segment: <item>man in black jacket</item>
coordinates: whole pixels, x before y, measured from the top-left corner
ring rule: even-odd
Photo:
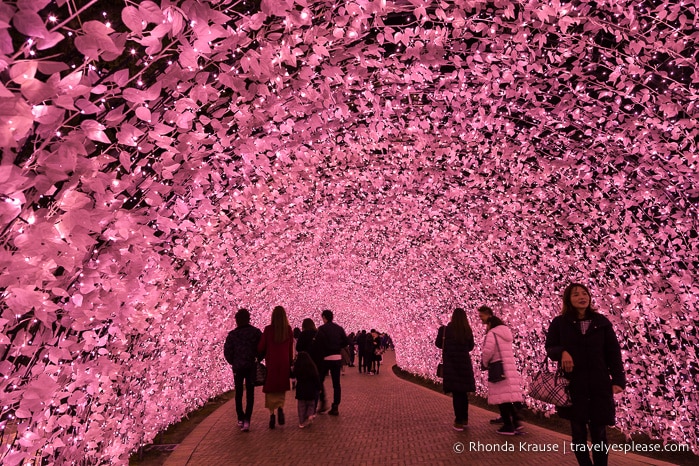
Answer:
[[[262,334],[260,330],[250,324],[250,312],[245,309],[241,309],[236,312],[235,318],[237,327],[228,334],[224,347],[224,357],[232,367],[234,378],[235,400],[238,425],[243,432],[248,432],[254,403],[254,393],[256,369],[257,346]],[[243,386],[247,392],[246,407],[243,411]]]
[[[321,382],[324,382],[326,375],[330,373],[333,386],[333,401],[332,406],[328,414],[337,416],[339,413],[338,409],[341,399],[341,389],[340,380],[342,364],[341,350],[348,346],[349,341],[344,329],[340,326],[333,322],[333,313],[329,310],[323,310],[321,315],[324,324],[319,327],[314,344],[317,345],[316,352],[324,357],[321,370]],[[327,409],[327,403],[325,394],[325,390],[321,390],[321,407],[319,412],[324,413]]]

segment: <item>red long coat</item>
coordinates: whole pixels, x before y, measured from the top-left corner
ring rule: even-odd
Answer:
[[[272,326],[268,324],[265,328],[258,346],[258,353],[264,353],[267,370],[267,375],[263,390],[264,393],[270,393],[290,391],[290,370],[293,359],[293,340],[291,327],[288,328],[288,338],[279,344],[274,341],[274,332]]]

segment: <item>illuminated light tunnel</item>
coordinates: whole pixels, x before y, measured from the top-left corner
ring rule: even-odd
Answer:
[[[528,382],[542,360],[545,329],[561,308],[562,289],[573,280],[590,285],[595,305],[611,319],[621,339],[629,386],[618,402],[618,427],[627,434],[642,432],[663,440],[688,444],[699,454],[697,328],[699,322],[697,145],[699,141],[699,33],[696,3],[647,0],[560,1],[408,0],[172,0],[135,2],[20,0],[0,4],[0,240],[0,375],[1,463],[11,466],[36,457],[55,463],[126,462],[130,454],[210,398],[233,388],[230,368],[222,357],[222,343],[239,306],[251,308],[255,326],[266,325],[274,305],[286,306],[293,326],[329,307],[348,332],[374,327],[392,334],[399,367],[432,379],[439,356],[433,339],[456,305],[466,307],[480,342],[475,308],[489,303],[513,329],[519,366]],[[551,409],[527,398],[533,408]]]

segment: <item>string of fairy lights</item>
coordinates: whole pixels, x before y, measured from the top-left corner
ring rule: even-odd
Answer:
[[[590,284],[597,305],[614,323],[622,341],[629,386],[619,403],[619,426],[627,435],[643,432],[667,442],[687,443],[697,452],[697,276],[697,114],[697,6],[688,1],[628,0],[598,4],[580,1],[440,2],[284,2],[229,0],[216,3],[144,1],[108,4],[92,0],[83,2],[22,2],[0,10],[0,63],[7,70],[0,85],[0,144],[3,148],[0,170],[0,352],[0,462],[13,465],[32,458],[64,463],[125,462],[130,454],[207,400],[231,388],[230,370],[221,357],[221,344],[239,305],[253,309],[253,324],[264,327],[274,304],[286,306],[293,326],[329,307],[348,331],[375,328],[391,333],[400,367],[431,378],[438,359],[433,336],[457,304],[470,310],[491,303],[517,334],[517,361],[527,380],[539,366],[546,327],[560,308],[560,290],[572,279]],[[477,338],[483,329],[472,319]]]

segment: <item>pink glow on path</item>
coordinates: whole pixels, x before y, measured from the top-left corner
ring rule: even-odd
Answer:
[[[374,327],[392,334],[400,367],[431,378],[439,358],[432,340],[455,306],[468,308],[478,340],[483,335],[474,310],[481,304],[492,305],[516,333],[520,369],[529,381],[543,355],[544,330],[560,308],[560,293],[571,279],[590,284],[597,307],[612,320],[622,340],[629,387],[619,400],[619,428],[689,445],[699,454],[697,328],[699,321],[697,178],[699,81],[696,6],[691,2],[549,2],[421,1],[359,0],[332,5],[320,0],[263,0],[258,12],[238,1],[140,1],[118,10],[101,1],[75,13],[66,2],[20,1],[0,4],[0,241],[0,353],[0,428],[6,433],[0,462],[12,466],[38,455],[56,463],[127,462],[129,454],[212,397],[232,388],[230,369],[222,356],[222,343],[239,305],[251,308],[256,326],[266,325],[274,304],[286,306],[293,326],[329,307],[348,332]]]

